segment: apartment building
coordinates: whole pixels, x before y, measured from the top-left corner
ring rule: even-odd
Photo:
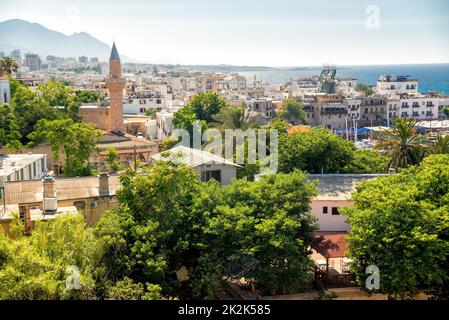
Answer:
[[[398,94],[403,94],[405,93],[410,94],[414,94],[418,93],[418,80],[414,79],[410,79],[409,76],[395,75],[383,75],[378,78],[377,84],[377,93],[381,95]]]

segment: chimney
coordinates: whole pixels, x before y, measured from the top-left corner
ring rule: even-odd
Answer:
[[[20,220],[24,223],[24,229],[23,234],[25,235],[29,235],[31,231],[31,221],[30,208],[29,206],[21,205],[19,207],[19,216]]]
[[[110,195],[109,188],[109,174],[107,173],[100,173],[99,178],[99,196],[108,196]]]
[[[43,178],[43,190],[44,188],[43,197],[43,208],[44,214],[51,214],[56,213],[57,209],[57,200],[55,190],[55,180],[53,176],[49,175],[48,175]]]
[[[43,178],[44,197],[45,198],[55,198],[55,193],[54,186],[55,182],[54,177],[48,175]]]

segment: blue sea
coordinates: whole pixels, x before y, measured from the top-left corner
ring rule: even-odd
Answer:
[[[449,64],[421,64],[419,65],[411,65],[357,66],[345,66],[337,67],[337,77],[342,77],[351,76],[357,78],[358,82],[370,85],[375,85],[378,78],[381,74],[403,75],[407,75],[419,81],[419,92],[424,93],[430,91],[439,91],[449,96]],[[266,71],[238,72],[247,78],[249,82],[253,81],[255,74],[257,79],[266,82],[280,84],[284,84],[293,76],[298,76],[302,78],[308,77],[314,75],[319,75],[321,71],[321,67],[300,67],[296,68],[282,68]]]

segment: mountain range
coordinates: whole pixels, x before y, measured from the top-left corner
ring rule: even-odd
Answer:
[[[37,23],[31,23],[27,21],[18,19],[13,19],[0,22],[0,50],[7,54],[14,49],[20,49],[23,54],[27,52],[36,53],[43,57],[50,55],[62,57],[73,57],[77,58],[81,56],[94,57],[98,57],[100,61],[107,61],[111,51],[111,46],[99,40],[85,32],[75,33],[69,36],[57,31],[51,30]],[[139,62],[122,55],[121,58],[124,62]]]

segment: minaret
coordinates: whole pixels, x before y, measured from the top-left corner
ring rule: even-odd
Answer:
[[[119,55],[114,41],[109,61],[109,76],[107,84],[109,91],[110,112],[109,115],[109,130],[118,133],[124,133],[123,108],[123,89],[125,85],[125,80],[121,78],[121,64]]]

